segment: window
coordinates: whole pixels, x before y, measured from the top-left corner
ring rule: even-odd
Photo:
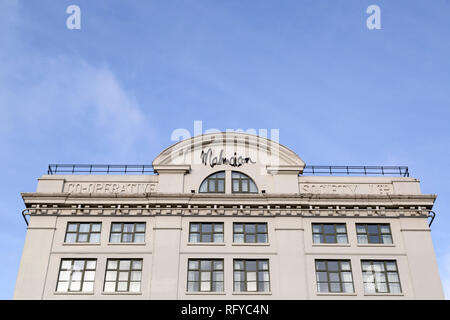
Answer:
[[[234,292],[270,292],[269,267],[269,260],[234,260]]]
[[[225,191],[225,171],[221,171],[213,174],[207,177],[202,183],[199,190],[200,193],[224,193]]]
[[[65,243],[99,243],[100,241],[101,223],[74,223],[68,222],[67,227],[65,238]]]
[[[141,288],[142,266],[142,259],[108,259],[107,264],[104,287],[104,292],[140,292]]]
[[[222,259],[209,260],[199,259],[188,259],[188,281],[187,290],[190,292],[197,292],[201,291],[212,292],[224,292],[224,264]]]
[[[317,287],[317,291],[320,293],[334,292],[339,293],[345,293],[354,292],[353,281],[352,276],[351,265],[349,260],[316,260],[315,264]]]
[[[396,261],[362,260],[362,265],[363,279],[365,292],[366,294],[375,293],[401,293],[401,286]]]
[[[189,243],[190,242],[196,243],[201,242],[224,242],[224,223],[190,223]]]
[[[145,223],[112,223],[111,225],[110,242],[115,243],[143,243],[145,239],[145,231],[146,227]]]
[[[256,185],[251,178],[246,175],[242,173],[236,172],[232,172],[232,192],[235,193],[257,193],[258,191]]]
[[[392,238],[391,231],[389,224],[356,224],[357,238],[358,243],[363,244],[377,244],[375,243],[384,244],[393,244]]]
[[[312,224],[313,238],[313,243],[348,243],[347,232],[345,224],[320,224],[314,223]]]
[[[93,292],[94,288],[95,273],[96,267],[96,259],[62,259],[61,261],[57,284],[57,292]]]
[[[234,223],[233,228],[234,233],[233,238],[235,243],[268,243],[267,223]]]

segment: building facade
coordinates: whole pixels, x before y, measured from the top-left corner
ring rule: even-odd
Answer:
[[[13,299],[388,299],[444,299],[443,292],[431,238],[429,223],[436,195],[421,194],[419,180],[409,177],[405,168],[380,167],[342,168],[307,166],[297,154],[275,141],[242,133],[218,133],[194,137],[180,142],[163,151],[153,162],[152,166],[50,166],[48,174],[39,178],[36,192],[21,193],[26,207],[23,212],[28,228]]]

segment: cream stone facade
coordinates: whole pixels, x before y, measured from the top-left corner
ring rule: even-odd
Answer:
[[[39,178],[36,192],[22,193],[28,219],[28,229],[13,299],[381,299],[444,299],[443,292],[430,233],[429,218],[436,196],[421,193],[419,179],[401,176],[312,176],[303,174],[306,164],[297,154],[274,141],[242,133],[219,133],[194,137],[180,142],[163,151],[153,162],[154,174],[97,174],[69,173],[52,172]],[[256,191],[247,186],[253,182]],[[96,238],[89,242],[84,237]]]

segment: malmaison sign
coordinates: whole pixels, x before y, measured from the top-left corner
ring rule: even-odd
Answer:
[[[107,183],[85,183],[81,182],[79,183],[66,183],[64,186],[64,192],[72,193],[101,194],[123,194],[127,193],[132,194],[141,194],[153,192],[156,192],[156,183],[113,183],[115,182]]]
[[[235,167],[239,167],[245,164],[254,164],[257,163],[250,158],[251,157],[246,157],[238,156],[236,152],[234,152],[233,156],[229,157],[228,158],[224,156],[224,149],[220,150],[219,156],[213,154],[212,150],[210,147],[206,152],[202,149],[201,156],[201,160],[203,165],[208,165],[212,168],[217,165],[229,165]]]

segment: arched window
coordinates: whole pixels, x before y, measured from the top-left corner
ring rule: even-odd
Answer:
[[[199,192],[202,193],[224,193],[225,191],[225,171],[221,171],[213,174],[209,176],[204,180],[200,186]]]
[[[233,171],[232,174],[232,192],[235,193],[257,193],[258,191],[256,185],[252,179],[248,176],[242,173]]]

